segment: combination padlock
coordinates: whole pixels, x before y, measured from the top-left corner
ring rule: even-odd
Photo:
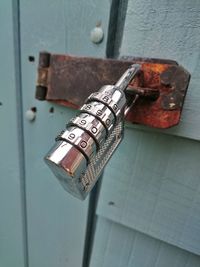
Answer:
[[[78,115],[67,124],[65,132],[63,130],[56,139],[56,143],[46,156],[45,160],[62,185],[68,192],[81,199],[85,199],[87,195],[92,189],[107,163],[115,150],[123,138],[124,118],[130,107],[126,99],[125,91],[128,85],[138,73],[140,70],[140,65],[134,64],[128,69],[126,71],[115,85],[105,85],[97,92],[90,95],[79,111]]]

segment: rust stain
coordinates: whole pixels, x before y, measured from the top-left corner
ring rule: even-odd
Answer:
[[[161,59],[154,59],[127,57],[121,60],[80,57],[65,55],[60,55],[50,54],[45,52],[40,54],[38,73],[38,85],[47,88],[45,97],[43,89],[39,95],[38,99],[42,100],[41,98],[54,102],[58,104],[74,108],[79,108],[84,102],[87,97],[92,93],[99,90],[103,85],[110,84],[114,84],[120,77],[125,70],[133,63],[138,63],[142,65],[142,70],[140,74],[129,86],[127,93],[130,94],[138,93],[140,96],[135,105],[126,118],[129,122],[147,125],[152,127],[161,128],[168,128],[179,123],[180,117],[185,96],[189,82],[190,74],[183,68],[174,61]]]

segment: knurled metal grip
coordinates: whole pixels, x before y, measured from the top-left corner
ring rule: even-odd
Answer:
[[[133,65],[126,71],[115,85],[105,85],[96,93],[91,94],[86,101],[86,102],[80,109],[76,117],[72,119],[66,126],[66,130],[62,131],[60,135],[56,138],[56,142],[52,149],[48,153],[45,158],[46,163],[48,164],[65,189],[73,195],[83,200],[91,190],[99,177],[108,161],[119,144],[123,137],[123,129],[124,115],[127,108],[127,100],[124,92],[128,85],[139,71],[140,69],[140,65],[136,64]]]

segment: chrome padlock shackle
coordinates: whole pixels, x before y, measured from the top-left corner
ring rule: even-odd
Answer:
[[[125,93],[125,91],[129,84],[138,73],[142,67],[138,64],[134,64],[127,69],[115,85],[105,85],[97,92],[90,95],[83,106],[79,111],[76,118],[74,118],[67,124],[66,128],[56,139],[56,143],[48,153],[45,158],[45,161],[59,180],[65,189],[73,195],[81,199],[84,199],[93,187],[113,153],[123,138],[124,118],[133,104],[128,105]],[[138,96],[136,95],[132,103],[134,103]]]

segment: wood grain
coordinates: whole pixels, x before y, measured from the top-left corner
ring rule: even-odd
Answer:
[[[198,1],[194,0],[189,1],[185,0],[174,1],[156,0],[149,0],[145,1],[137,0],[129,0],[121,48],[120,49],[120,55],[130,55],[144,57],[156,57],[176,60],[181,65],[191,73],[191,79],[190,84],[186,98],[180,125],[168,130],[164,130],[165,133],[182,136],[198,140],[200,140],[200,89],[199,91],[200,78],[200,6]],[[150,128],[146,128],[139,126],[140,129],[151,130]]]
[[[107,28],[107,24],[109,19],[110,5],[109,1],[53,1],[55,0],[30,1],[20,0],[21,46],[22,78],[23,108],[24,112],[31,107],[37,107],[36,120],[31,123],[24,119],[24,131],[25,153],[27,207],[28,220],[29,267],[52,267],[61,267],[65,266],[76,267],[81,265],[83,255],[87,213],[88,201],[82,202],[74,198],[64,190],[45,164],[43,160],[43,157],[54,143],[54,139],[59,132],[64,129],[66,122],[75,115],[72,110],[49,103],[39,102],[34,97],[39,51],[46,51],[58,53],[66,53],[96,56],[104,57],[106,44]],[[102,20],[102,26],[104,30],[104,41],[98,45],[93,44],[90,40],[90,32],[96,25],[99,20]],[[34,56],[36,61],[32,62],[28,61],[29,56]],[[53,113],[48,111],[53,107]]]
[[[8,0],[9,1],[1,1],[0,8],[0,37],[0,56],[1,60],[0,71],[0,120],[1,124],[0,139],[1,156],[0,157],[0,169],[1,173],[0,178],[0,209],[1,213],[0,220],[0,266],[8,266],[25,267],[25,251],[24,247],[25,229],[23,229],[24,223],[23,199],[22,195],[23,193],[22,182],[23,178],[20,171],[19,146],[19,135],[22,134],[22,130],[18,124],[19,121],[17,116],[19,107],[17,101],[17,88],[15,82],[15,74],[16,70],[15,59],[15,52],[14,48],[17,41],[14,38],[15,29],[13,25],[13,18],[17,10],[12,10],[12,1]]]
[[[200,186],[200,167],[199,163],[200,147],[199,142],[178,137],[170,136],[159,133],[150,133],[136,130],[126,129],[125,136],[123,141],[105,170],[97,212],[100,215],[164,241],[175,245],[195,253],[200,254],[200,226],[199,222],[200,206],[200,194],[199,190]],[[110,206],[109,203],[115,203]]]
[[[146,235],[111,221],[107,220],[102,217],[98,217],[97,222],[97,226],[93,249],[93,253],[90,266],[91,267],[138,267],[200,267],[200,257],[198,256],[156,239],[150,237]]]

